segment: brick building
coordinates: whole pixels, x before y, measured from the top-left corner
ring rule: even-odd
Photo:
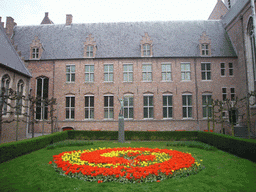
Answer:
[[[2,94],[2,89],[4,86],[5,90],[11,89],[17,92],[21,93],[27,97],[29,92],[30,82],[31,75],[25,66],[23,61],[20,58],[20,57],[14,48],[8,37],[11,37],[8,34],[9,31],[4,29],[4,24],[5,23],[1,22],[1,16],[0,19],[0,81],[1,85],[0,94]],[[2,113],[1,122],[4,121],[4,122],[14,120],[12,119],[17,119],[17,114],[20,114],[19,120],[22,122],[19,122],[19,129],[17,133],[18,140],[26,138],[26,134],[28,131],[28,127],[26,122],[27,118],[22,114],[26,112],[26,108],[22,107],[18,110],[14,110],[14,114],[6,113],[12,110],[7,104],[3,102],[2,97],[0,99],[0,109]],[[1,132],[0,142],[7,142],[11,141],[16,140],[16,126],[17,122],[14,122],[8,123],[3,123],[0,127],[0,134]],[[13,23],[8,21],[14,21],[8,17],[6,26],[9,26],[10,22],[13,29]],[[25,101],[19,100],[18,102],[24,105],[28,105]],[[13,105],[15,105],[14,101],[7,100]],[[3,94],[9,94],[6,90]]]
[[[254,41],[248,30],[252,23],[250,0],[233,1],[224,1],[218,0],[216,5],[208,20],[202,21],[133,22],[121,23],[108,23],[76,24],[72,23],[73,15],[66,15],[66,24],[53,24],[46,13],[41,25],[31,26],[15,26],[12,40],[25,59],[28,68],[32,74],[31,87],[34,95],[44,98],[57,97],[57,126],[59,130],[65,127],[71,127],[77,130],[118,130],[118,117],[120,106],[119,99],[124,97],[125,130],[163,130],[167,131],[178,130],[205,130],[207,123],[207,118],[210,114],[205,103],[212,98],[222,100],[226,98],[232,99],[244,97],[247,92],[254,90],[254,51],[250,46],[250,41]],[[36,132],[42,132],[42,118],[48,120],[47,107],[38,104],[36,118],[41,121],[36,128]],[[226,132],[231,133],[227,117]],[[50,132],[49,126],[45,124],[45,129]],[[216,132],[220,132],[220,127],[216,126]]]

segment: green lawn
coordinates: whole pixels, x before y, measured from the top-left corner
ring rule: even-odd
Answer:
[[[166,142],[133,142],[133,141],[122,144],[115,141],[95,141],[93,145],[79,146],[69,146],[47,150],[48,149],[42,149],[1,164],[0,165],[0,191],[52,191],[60,192],[69,191],[83,191],[98,192],[111,191],[115,192],[122,191],[162,191],[181,191],[179,192],[190,191],[202,192],[211,191],[256,191],[256,164],[248,160],[240,158],[225,152],[219,150],[215,151],[207,151],[202,149],[183,147],[166,146]],[[52,160],[52,156],[60,153],[64,151],[81,150],[89,148],[108,147],[130,147],[167,148],[191,153],[193,156],[203,160],[202,164],[206,167],[196,175],[180,178],[173,178],[162,181],[161,182],[132,184],[110,183],[87,182],[76,179],[71,179],[60,175],[47,163]]]

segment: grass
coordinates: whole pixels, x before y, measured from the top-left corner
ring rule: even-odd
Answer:
[[[256,183],[256,164],[248,160],[240,158],[220,150],[212,151],[184,146],[167,146],[165,142],[129,142],[121,144],[115,141],[94,141],[93,145],[77,146],[65,146],[48,150],[45,148],[0,164],[0,191],[48,191],[52,192],[81,191],[91,191],[95,192],[99,191],[103,192],[136,191],[191,191],[202,192],[209,191],[255,191]],[[47,163],[52,160],[52,156],[60,153],[64,151],[81,150],[88,148],[109,147],[130,147],[136,147],[167,148],[191,153],[193,156],[203,160],[202,164],[205,166],[205,169],[196,175],[192,175],[188,177],[167,179],[161,182],[133,184],[109,183],[85,182],[81,180],[68,178],[57,174],[53,168]]]

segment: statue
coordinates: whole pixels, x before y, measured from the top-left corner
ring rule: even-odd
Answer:
[[[120,103],[120,110],[119,115],[123,116],[124,114],[124,101],[121,97],[120,100],[118,97],[118,99]]]

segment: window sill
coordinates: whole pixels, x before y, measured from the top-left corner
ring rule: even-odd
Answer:
[[[74,84],[75,82],[76,81],[72,82],[66,82],[66,84]]]
[[[211,82],[213,80],[201,80],[204,82]]]
[[[123,81],[123,83],[129,83],[127,84],[131,83],[130,84],[134,82],[132,81]]]
[[[154,81],[141,81],[144,83],[152,83]]]
[[[93,84],[95,82],[86,82],[86,81],[83,83],[88,84]]]
[[[114,83],[114,81],[105,81],[102,83]]]
[[[192,118],[182,118],[182,120],[195,120]]]
[[[165,83],[172,82],[174,81],[171,80],[167,81],[169,80],[163,81],[165,80],[160,81],[164,83],[167,82]]]
[[[154,118],[143,118],[143,120],[154,120]]]
[[[63,121],[75,121],[75,119],[66,119]]]
[[[179,82],[192,82],[192,80],[182,80]]]

